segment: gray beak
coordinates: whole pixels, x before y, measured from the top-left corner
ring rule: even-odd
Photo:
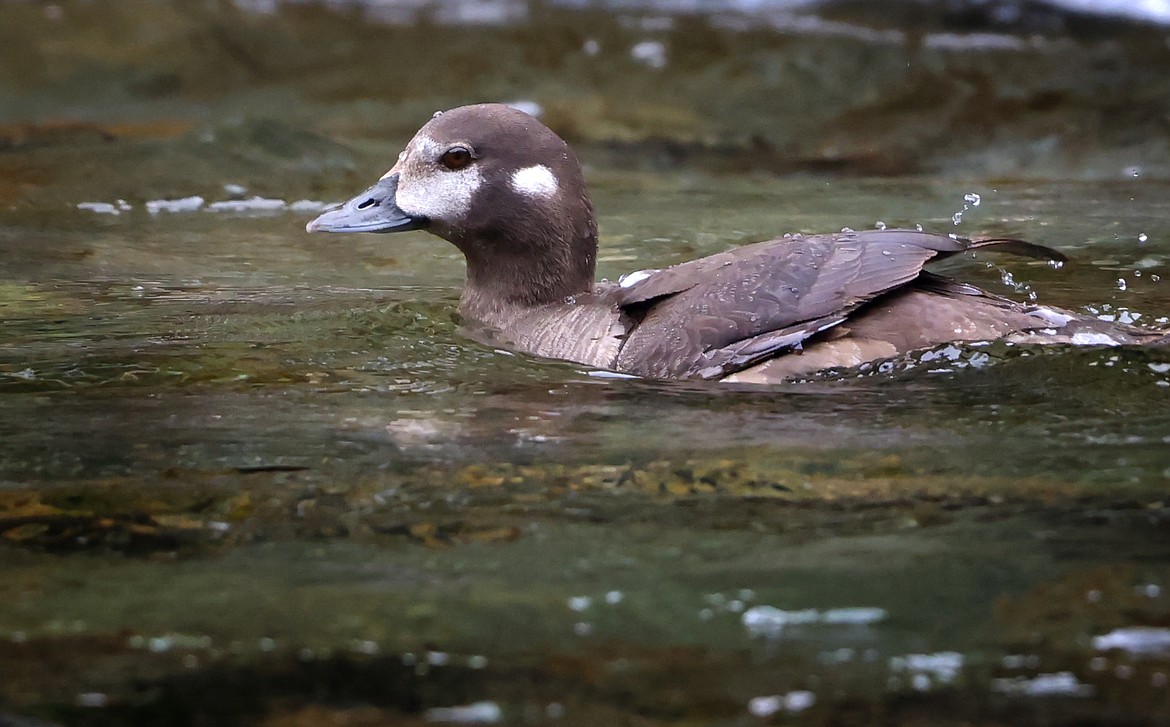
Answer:
[[[376,232],[387,233],[419,229],[425,227],[427,220],[421,217],[412,217],[403,212],[396,204],[396,194],[399,178],[397,173],[380,180],[368,189],[336,208],[326,211],[306,225],[307,232]]]

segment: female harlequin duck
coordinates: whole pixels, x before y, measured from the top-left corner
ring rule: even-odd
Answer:
[[[438,113],[413,137],[392,168],[368,190],[307,224],[310,232],[390,232],[423,229],[453,243],[466,257],[467,278],[458,309],[463,317],[491,328],[511,346],[528,353],[651,378],[695,378],[770,384],[834,367],[848,367],[951,341],[1009,340],[1109,344],[1166,341],[1164,333],[1107,323],[1068,311],[1021,304],[922,270],[926,262],[968,250],[986,248],[1063,262],[1061,253],[1035,244],[1006,239],[971,240],[909,230],[879,230],[807,236],[794,235],[740,247],[661,270],[638,271],[616,283],[594,283],[598,226],[577,158],[565,142],[535,118],[505,105],[483,103]]]

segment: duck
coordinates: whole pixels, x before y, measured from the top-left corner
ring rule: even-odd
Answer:
[[[1064,263],[1067,257],[1050,247],[1011,238],[974,239],[909,229],[844,230],[833,234],[789,234],[663,268],[636,271],[615,282],[595,281],[599,228],[581,167],[569,144],[536,118],[506,104],[484,103],[438,112],[418,130],[389,170],[368,189],[307,223],[308,232],[385,233],[424,230],[453,244],[466,258],[466,275],[458,306],[460,317],[518,352],[572,362],[596,369],[652,379],[697,379],[750,384],[772,384],[800,379],[833,369],[849,369],[945,344],[996,340],[1105,345],[1141,344],[1165,337],[1165,333],[1103,321],[1068,310],[1018,302],[924,269],[926,263],[981,249]]]

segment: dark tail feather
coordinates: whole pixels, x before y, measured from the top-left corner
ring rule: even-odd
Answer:
[[[990,248],[997,252],[1003,252],[1030,258],[1046,260],[1061,263],[1069,262],[1067,256],[1053,248],[1012,238],[991,238],[971,241],[967,249],[973,249]]]

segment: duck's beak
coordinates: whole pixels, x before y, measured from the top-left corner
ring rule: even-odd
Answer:
[[[368,189],[336,208],[326,211],[306,225],[307,232],[374,232],[387,233],[419,229],[426,226],[426,218],[409,216],[396,205],[396,194],[399,178],[399,174],[393,174],[381,179]]]

